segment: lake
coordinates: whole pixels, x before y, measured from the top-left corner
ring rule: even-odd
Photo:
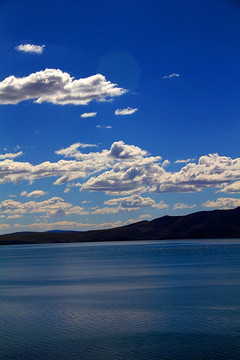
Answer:
[[[66,360],[107,360],[198,359],[240,359],[240,240],[219,240],[188,240],[88,243],[6,246],[0,246],[0,359],[8,360]]]

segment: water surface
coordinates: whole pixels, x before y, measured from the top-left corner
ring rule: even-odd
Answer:
[[[9,360],[32,360],[122,359],[126,360],[179,359],[240,359],[240,240],[180,240],[178,241],[155,241],[67,244],[4,246],[0,247],[0,359]]]

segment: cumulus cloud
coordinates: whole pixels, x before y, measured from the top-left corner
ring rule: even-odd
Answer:
[[[162,79],[167,79],[175,77],[179,77],[181,75],[177,73],[171,73],[173,74],[163,76]]]
[[[81,78],[76,80],[67,73],[62,71],[59,69],[45,69],[45,70],[30,74],[29,76],[18,78],[12,75],[4,79],[0,84],[0,104],[17,104],[22,101],[27,100],[34,100],[34,102],[39,104],[45,102],[60,105],[74,104],[75,105],[86,105],[93,100],[100,101],[106,101],[110,98],[124,94],[127,90],[117,87],[117,84],[112,83],[106,79],[103,75],[98,74],[85,78]]]
[[[240,199],[232,198],[219,198],[215,201],[207,201],[201,205],[204,207],[211,208],[226,209],[230,209],[235,208],[239,206],[240,206]]]
[[[45,47],[45,45],[41,45],[27,44],[21,44],[15,47],[16,50],[21,51],[27,53],[31,53],[42,54],[43,51]]]
[[[10,153],[0,154],[0,160],[7,159],[13,159],[18,157],[24,154],[23,153],[21,150],[20,152],[14,153]]]
[[[123,141],[116,141],[107,149],[100,151],[86,152],[82,152],[81,148],[86,148],[96,145],[78,143],[70,145],[69,147],[58,150],[55,153],[66,158],[55,162],[46,161],[37,165],[33,165],[27,162],[22,162],[11,159],[6,159],[0,162],[0,183],[12,182],[17,183],[27,179],[31,184],[34,180],[49,177],[56,177],[55,185],[70,183],[69,186],[79,186],[81,191],[101,191],[113,195],[119,194],[124,195],[140,194],[146,192],[152,193],[173,192],[198,192],[205,188],[215,188],[219,191],[236,182],[240,181],[240,158],[232,159],[229,157],[212,154],[201,156],[197,162],[191,162],[185,165],[177,172],[167,171],[164,167],[167,163],[159,156],[152,156],[145,150],[137,146],[125,144]],[[73,181],[81,178],[83,179],[77,184]]]
[[[97,113],[98,112],[90,112],[88,113],[86,112],[80,115],[81,118],[83,118],[96,117]]]
[[[159,209],[167,208],[169,206],[162,201],[161,200],[158,204],[152,199],[148,197],[145,197],[145,198],[140,195],[136,194],[126,197],[110,199],[110,200],[104,202],[105,205],[115,206],[117,207],[106,207],[98,209],[93,212],[93,214],[106,214],[122,212],[126,212],[138,210],[147,207],[151,207]]]
[[[10,227],[10,225],[8,224],[0,224],[0,230],[4,230]]]
[[[55,217],[73,215],[86,215],[89,213],[83,209],[84,207],[74,206],[70,203],[65,202],[62,198],[54,197],[47,200],[41,202],[31,201],[23,203],[9,199],[4,201],[0,202],[0,213],[5,214],[9,216],[21,215],[29,213],[34,214],[34,213],[38,214],[40,213],[47,217]]]
[[[116,109],[115,111],[115,115],[130,115],[134,113],[138,110],[138,108],[134,108],[128,107],[129,108],[120,109]]]
[[[236,193],[240,193],[240,181],[237,181],[231,184],[226,186],[220,190],[216,192]]]
[[[191,205],[190,205],[183,203],[175,203],[173,207],[173,210],[182,209],[190,209],[195,207],[196,205],[197,204]]]

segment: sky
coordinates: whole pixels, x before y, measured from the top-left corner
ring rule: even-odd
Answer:
[[[239,155],[240,121],[240,2],[236,0],[81,0],[77,1],[1,0],[0,5],[0,192],[0,234],[22,231],[46,231],[56,229],[81,231],[114,227],[168,215],[183,215],[198,211],[240,207],[240,160]]]

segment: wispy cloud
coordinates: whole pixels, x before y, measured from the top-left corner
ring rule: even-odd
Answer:
[[[99,101],[106,101],[110,98],[122,95],[128,91],[107,80],[103,75],[99,74],[85,78],[81,78],[76,80],[67,73],[63,72],[59,69],[45,69],[45,70],[30,74],[29,76],[18,78],[12,75],[4,79],[0,84],[0,104],[17,104],[22,101],[29,100],[34,100],[34,102],[39,104],[45,102],[60,105],[74,104],[75,105],[85,105],[94,100]]]
[[[175,77],[179,77],[181,75],[177,73],[171,73],[173,74],[163,76],[162,79],[167,79]]]
[[[138,110],[138,108],[134,108],[128,107],[129,108],[120,109],[116,109],[115,111],[115,115],[130,115],[134,113]]]
[[[98,112],[90,112],[88,113],[86,112],[80,115],[81,118],[83,118],[96,117],[97,113]]]
[[[19,51],[21,51],[27,53],[31,53],[42,54],[43,51],[45,47],[45,45],[41,45],[27,44],[21,44],[15,47],[15,49]]]
[[[191,205],[190,205],[183,203],[175,203],[173,207],[173,210],[182,209],[190,209],[195,207],[196,205],[197,204]]]
[[[111,128],[113,127],[109,125],[107,126],[97,125],[96,128],[112,129]]]

